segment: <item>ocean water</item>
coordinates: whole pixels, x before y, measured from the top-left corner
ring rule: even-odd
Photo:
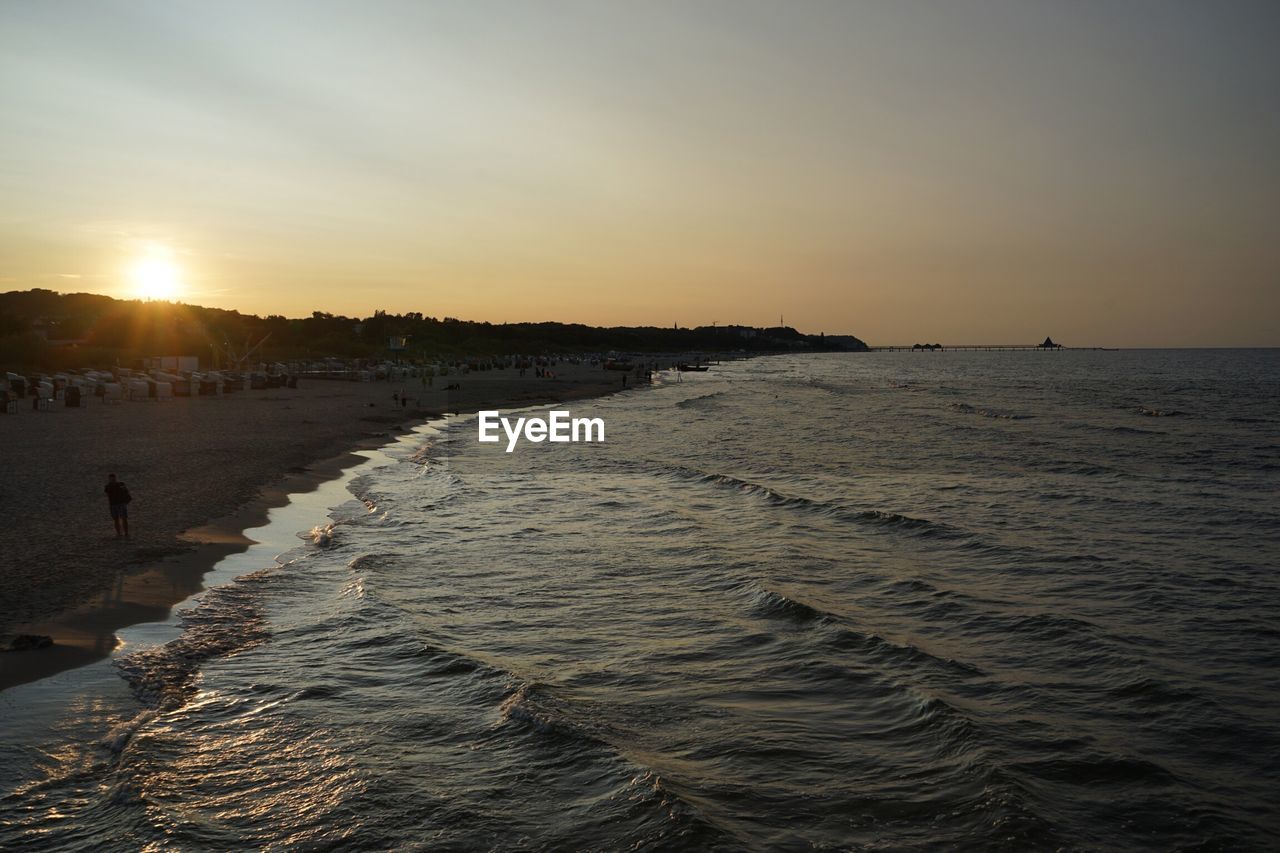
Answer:
[[[273,520],[263,545],[215,572],[211,587],[172,624],[128,630],[113,662],[0,694],[0,847],[35,849],[240,848],[649,850],[960,849],[1266,850],[1280,847],[1280,351],[1128,351],[1040,353],[911,353],[772,357],[732,363],[570,408],[606,420],[603,445],[479,446],[474,418],[427,425],[371,457],[350,478]]]

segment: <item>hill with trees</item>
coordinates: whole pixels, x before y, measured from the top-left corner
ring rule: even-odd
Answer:
[[[254,360],[281,361],[330,357],[422,359],[493,355],[592,352],[656,353],[661,352],[718,352],[859,351],[867,347],[853,336],[805,335],[789,327],[704,326],[695,328],[603,327],[551,322],[494,323],[427,316],[419,312],[393,314],[381,310],[361,319],[316,310],[309,317],[259,316],[229,310],[158,301],[127,301],[100,295],[35,289],[0,293],[0,365],[8,369],[53,370],[80,367],[132,366],[148,356],[195,355],[206,368],[225,364],[230,357],[256,347]]]

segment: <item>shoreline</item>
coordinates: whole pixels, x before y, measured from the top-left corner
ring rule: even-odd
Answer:
[[[46,619],[17,626],[14,633],[51,637],[53,644],[47,648],[2,653],[5,666],[0,669],[0,691],[103,660],[118,646],[116,631],[141,623],[165,620],[177,604],[205,590],[204,579],[225,557],[246,551],[255,542],[245,532],[268,523],[271,510],[289,504],[294,496],[310,493],[365,461],[356,451],[385,446],[391,439],[366,439],[341,455],[318,461],[305,472],[289,472],[262,487],[255,497],[230,514],[183,532],[179,538],[194,545],[188,550],[161,559],[138,570],[125,570],[106,600],[80,602]]]
[[[354,438],[341,453],[322,453],[303,465],[283,465],[258,481],[252,494],[230,510],[186,529],[173,538],[182,548],[116,571],[110,588],[66,603],[55,612],[6,626],[8,637],[23,634],[51,637],[52,646],[20,651],[0,651],[0,692],[103,660],[118,646],[116,632],[129,626],[168,619],[176,605],[205,590],[204,577],[226,557],[245,551],[255,543],[245,532],[268,523],[271,509],[288,505],[294,496],[310,493],[366,461],[360,452],[388,446],[423,424],[452,413],[472,414],[486,408],[528,408],[603,397],[624,389],[610,377],[601,378],[594,374],[565,383],[540,383],[514,392],[509,382],[491,389],[494,393],[469,394],[448,406],[416,409],[385,418],[388,430]]]

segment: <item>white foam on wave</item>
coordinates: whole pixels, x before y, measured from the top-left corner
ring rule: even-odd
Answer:
[[[307,535],[312,543],[322,548],[327,548],[332,544],[334,536],[334,522],[329,522],[325,524],[313,526]]]

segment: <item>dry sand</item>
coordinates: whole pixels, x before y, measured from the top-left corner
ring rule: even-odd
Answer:
[[[595,396],[621,388],[621,375],[599,369],[559,365],[556,379],[540,379],[508,369],[435,379],[435,389],[407,383],[304,380],[297,389],[246,391],[224,396],[110,404],[91,399],[85,408],[36,412],[24,407],[15,415],[0,415],[0,516],[8,527],[0,549],[0,649],[17,633],[54,635],[54,648],[0,654],[0,689],[104,656],[112,647],[115,628],[163,617],[171,605],[200,590],[200,577],[223,555],[248,544],[239,531],[263,522],[269,507],[283,503],[290,492],[305,491],[359,460],[350,451],[381,444],[411,425],[445,412],[465,412]],[[109,473],[115,473],[131,489],[131,539],[116,540],[103,489]],[[391,396],[403,387],[412,402],[408,408],[395,405]],[[439,387],[454,381],[462,388],[446,392]]]

